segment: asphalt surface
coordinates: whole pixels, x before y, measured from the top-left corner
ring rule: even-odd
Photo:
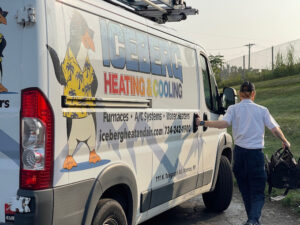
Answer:
[[[170,210],[148,221],[141,224],[142,225],[243,225],[247,219],[243,204],[239,193],[237,189],[235,189],[232,201],[230,206],[225,212],[218,214],[209,212],[206,210],[201,196],[192,199],[186,202],[181,205]],[[295,214],[288,209],[283,207],[278,203],[270,202],[266,198],[266,203],[263,210],[262,214],[261,223],[263,225],[300,225],[300,215]]]

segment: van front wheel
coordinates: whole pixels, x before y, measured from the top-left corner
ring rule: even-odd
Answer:
[[[126,216],[122,207],[118,202],[112,199],[100,199],[96,208],[92,225],[127,225],[127,221]]]
[[[214,191],[208,193],[204,193],[203,196],[203,200],[205,205],[210,211],[217,212],[221,212],[227,209],[231,203],[233,191],[233,179],[232,172],[229,160],[224,156],[221,156],[221,157],[218,176],[216,185]]]

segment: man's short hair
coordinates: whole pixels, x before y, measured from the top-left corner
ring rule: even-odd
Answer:
[[[248,81],[245,81],[240,87],[240,92],[251,92],[255,91],[255,87],[254,84]]]

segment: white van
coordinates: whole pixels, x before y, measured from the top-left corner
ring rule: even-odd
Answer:
[[[104,225],[132,225],[141,223],[199,194],[203,194],[204,203],[210,210],[223,211],[229,206],[232,195],[232,139],[226,130],[195,128],[194,123],[195,112],[208,120],[218,120],[229,105],[235,102],[234,89],[226,88],[220,96],[204,49],[195,43],[180,36],[166,27],[102,0],[0,0],[0,60],[1,64],[0,105],[0,224],[33,225]]]

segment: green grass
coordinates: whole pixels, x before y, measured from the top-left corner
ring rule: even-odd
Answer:
[[[285,77],[272,80],[257,82],[255,84],[257,92],[255,102],[268,108],[272,115],[279,124],[286,137],[291,144],[291,149],[297,161],[300,156],[300,75]],[[265,142],[265,147],[264,152],[270,157],[275,151],[281,147],[281,143],[278,139],[274,137],[268,129],[266,129]],[[300,213],[300,189],[298,190],[291,190],[287,197],[281,202],[285,206],[291,207]],[[272,195],[282,194],[284,190],[273,190]],[[233,88],[239,89],[239,85]]]

